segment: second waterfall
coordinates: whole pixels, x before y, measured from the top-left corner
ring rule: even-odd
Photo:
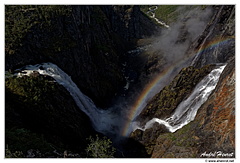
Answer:
[[[93,126],[97,131],[107,135],[118,135],[121,130],[122,125],[126,119],[125,111],[121,111],[121,109],[117,109],[113,107],[107,110],[103,110],[96,107],[94,103],[90,98],[83,94],[74,82],[72,81],[70,76],[60,69],[57,65],[50,63],[41,63],[43,64],[32,65],[26,66],[22,71],[17,74],[18,78],[24,75],[28,75],[36,71],[43,75],[51,76],[53,78],[61,85],[63,85],[69,92],[73,98],[77,105],[91,120]],[[225,65],[222,65],[213,70],[201,81],[200,81],[191,94],[187,99],[181,102],[175,110],[172,116],[164,120],[156,118],[154,118],[146,123],[144,127],[140,127],[137,122],[132,121],[131,126],[132,130],[129,132],[131,132],[137,129],[144,130],[148,129],[155,123],[163,124],[167,127],[170,132],[174,132],[187,124],[194,119],[200,106],[208,99],[208,97],[215,88],[217,84],[219,78],[221,74],[225,67]]]

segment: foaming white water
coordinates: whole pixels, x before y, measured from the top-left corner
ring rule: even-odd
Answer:
[[[41,74],[44,75],[50,76],[56,80],[56,82],[65,87],[69,92],[73,98],[77,105],[90,119],[92,123],[94,128],[98,131],[104,133],[111,131],[116,130],[116,126],[113,125],[116,123],[113,123],[115,118],[117,117],[111,109],[107,110],[100,109],[96,107],[94,103],[90,98],[83,94],[77,86],[72,80],[70,76],[68,75],[63,71],[56,65],[51,63],[42,63],[44,64],[30,65],[26,66],[23,71],[19,72],[16,76],[21,77],[25,75],[29,75],[35,71],[36,71]]]
[[[213,70],[204,78],[198,83],[190,96],[185,100],[181,102],[175,110],[175,111],[172,116],[164,120],[158,118],[154,118],[147,122],[143,128],[138,126],[138,122],[134,123],[136,124],[135,130],[138,129],[145,131],[145,130],[151,128],[155,122],[164,125],[170,132],[174,132],[179,129],[186,125],[190,122],[193,121],[196,115],[198,110],[201,106],[208,98],[209,96],[215,88],[218,82],[220,76],[226,65],[217,68]]]
[[[41,64],[24,66],[24,70],[18,73],[16,76],[21,77],[25,75],[29,75],[35,71],[39,72],[40,74],[50,76],[56,80],[60,84],[64,86],[69,92],[73,98],[77,105],[90,119],[92,123],[94,128],[98,131],[105,134],[116,134],[119,129],[119,125],[121,125],[123,120],[121,113],[116,111],[122,109],[112,109],[104,110],[97,108],[92,100],[81,92],[77,85],[72,81],[70,76],[60,69],[57,65],[50,63],[45,63]],[[133,132],[135,129],[145,130],[152,127],[154,123],[158,123],[166,126],[170,132],[174,132],[182,127],[187,124],[194,119],[200,106],[206,101],[208,97],[215,88],[221,73],[225,67],[225,65],[217,68],[213,70],[199,83],[198,83],[193,92],[185,101],[181,102],[177,108],[172,116],[164,120],[162,119],[154,118],[146,123],[143,128],[139,127],[138,122],[133,122],[134,126]]]

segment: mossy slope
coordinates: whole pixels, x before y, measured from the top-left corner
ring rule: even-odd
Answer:
[[[38,150],[42,153],[42,157],[54,157],[53,151],[56,149],[59,152],[63,152],[63,150],[72,150],[80,153],[85,152],[84,150],[87,144],[86,138],[95,133],[88,118],[76,105],[70,94],[64,87],[59,85],[49,77],[34,74],[34,76],[18,78],[15,77],[6,79],[5,91],[6,101],[5,116],[6,120],[6,141],[5,143],[12,152],[17,151],[22,151],[26,155],[27,150],[33,149]]]

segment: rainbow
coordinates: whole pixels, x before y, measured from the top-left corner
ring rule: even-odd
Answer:
[[[149,96],[153,90],[157,89],[158,84],[162,81],[163,77],[165,77],[171,73],[177,65],[178,66],[183,65],[190,59],[185,59],[180,61],[179,61],[165,69],[164,71],[159,74],[149,83],[146,86],[138,97],[133,105],[130,109],[128,115],[128,120],[123,126],[121,133],[122,136],[128,136],[132,130],[131,122],[133,121],[133,120],[146,105],[146,102],[149,98]],[[222,45],[226,43],[230,40],[234,39],[236,37],[228,37],[226,38],[219,38],[207,43],[202,46],[194,56],[197,56],[202,54],[205,50],[213,48],[219,45]]]
[[[204,44],[205,45],[201,46],[197,53],[195,55],[196,57],[194,58],[197,58],[199,56],[206,50],[214,48],[218,46],[224,45],[225,44],[231,40],[235,39],[235,38],[234,36],[231,36],[223,38],[218,38],[214,40]]]
[[[235,39],[235,36],[231,36],[223,38],[218,38],[214,40],[204,44],[205,45],[201,47],[198,51],[198,53],[201,53],[205,50],[213,48],[217,46],[220,46],[225,44],[231,40]]]

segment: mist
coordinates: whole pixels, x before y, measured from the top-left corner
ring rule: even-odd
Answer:
[[[147,85],[159,74],[155,72],[151,74],[144,80],[141,77],[138,84],[132,85],[133,89],[127,96],[119,98],[114,105],[106,110],[101,109],[96,107],[90,98],[81,93],[81,92],[70,79],[67,74],[59,70],[59,68],[54,65],[50,64],[50,69],[55,70],[58,75],[63,75],[59,78],[68,84],[66,84],[72,92],[71,94],[74,95],[76,102],[90,118],[96,131],[100,132],[114,139],[118,139],[119,136],[129,136],[127,135],[122,135],[123,128],[129,128],[128,134],[133,131],[136,124],[135,119],[142,110],[146,106],[148,102],[156,93],[160,92],[163,87],[172,81],[173,77],[177,75],[181,68],[188,66],[185,62],[178,62],[181,60],[185,60],[185,53],[191,44],[204,30],[207,23],[211,16],[211,10],[209,9],[202,10],[194,7],[191,11],[185,12],[181,15],[176,23],[170,24],[170,28],[162,30],[160,34],[152,38],[151,46],[148,46],[144,51],[151,51],[155,54],[159,55],[159,58],[163,58],[164,62],[162,67],[166,69],[161,71],[168,70],[167,73],[159,72],[162,73],[161,78],[155,86],[148,93],[146,97],[141,101],[142,103],[138,108],[133,116],[129,116],[132,108],[139,96]],[[178,9],[181,10],[181,7]]]
[[[167,28],[163,28],[160,35],[156,37],[153,38],[152,45],[150,51],[153,51],[157,53],[162,57],[165,59],[165,63],[167,64],[171,64],[176,62],[186,57],[186,52],[190,46],[201,34],[204,30],[207,24],[210,20],[212,15],[212,10],[209,6],[204,10],[199,7],[196,7],[190,10],[186,10],[190,6],[183,6],[178,8],[176,12],[181,13],[178,17],[177,21],[171,24],[170,23],[170,28],[166,29]]]
[[[121,105],[121,114],[123,125],[128,121],[130,129],[128,135],[133,130],[138,127],[137,117],[145,107],[149,101],[158,93],[160,92],[163,87],[170,83],[173,79],[179,72],[183,68],[189,66],[194,56],[194,54],[191,56],[187,56],[187,51],[194,41],[196,41],[205,29],[207,25],[210,20],[213,13],[212,9],[209,7],[203,10],[199,7],[191,8],[188,6],[180,6],[176,12],[180,13],[176,22],[171,23],[169,28],[165,28],[163,27],[159,35],[155,35],[150,39],[152,40],[150,44],[145,50],[150,55],[157,55],[160,61],[157,64],[163,69],[156,72],[154,72],[140,79],[141,84],[138,84],[138,86],[129,96],[124,99],[127,101],[119,101],[115,106]],[[140,107],[137,111],[134,117],[128,117],[131,108],[142,92],[147,86],[153,80],[162,73],[165,71],[168,73],[163,74],[161,78],[151,91],[150,91]],[[120,128],[125,126],[119,126]]]
[[[146,106],[149,100],[150,100],[165,86],[171,82],[173,78],[177,75],[182,68],[188,66],[188,59],[185,54],[187,50],[190,46],[204,30],[211,17],[212,11],[208,8],[204,10],[197,8],[192,9],[186,12],[185,7],[180,7],[178,11],[184,10],[177,21],[171,24],[167,29],[163,28],[160,34],[153,37],[152,36],[150,45],[144,48],[145,52],[151,51],[150,55],[152,54],[160,56],[157,58],[162,61],[155,63],[161,65],[156,69],[162,69],[149,74],[146,76],[139,76],[139,81],[132,84],[132,88],[128,95],[124,96],[119,95],[113,106],[105,110],[100,108],[97,108],[91,99],[82,93],[68,75],[55,65],[50,63],[44,63],[42,67],[47,69],[43,71],[38,67],[42,65],[29,66],[29,71],[37,70],[40,72],[56,78],[55,80],[64,85],[68,91],[70,91],[77,105],[91,120],[95,130],[113,139],[117,142],[121,137],[128,137],[131,132],[139,126],[136,125],[140,124],[136,121],[136,118]],[[141,104],[136,106],[136,110],[131,110],[144,89],[159,75],[162,76],[153,87],[146,91],[146,96],[140,99]],[[137,55],[133,57],[141,57]],[[144,74],[143,70],[141,73]]]

